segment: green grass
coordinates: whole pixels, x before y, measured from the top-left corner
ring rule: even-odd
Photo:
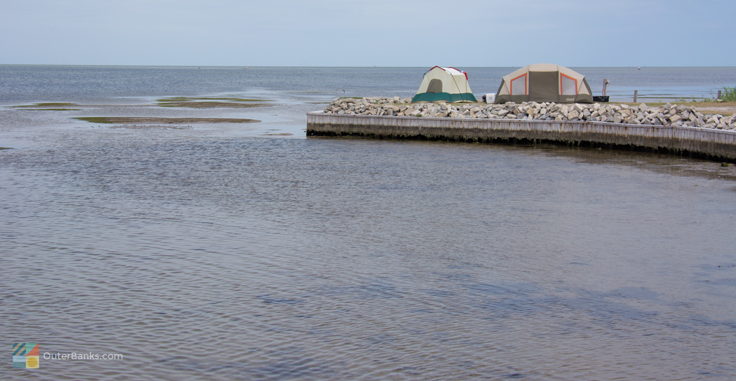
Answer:
[[[736,102],[736,88],[732,87],[733,88],[724,88],[721,93],[721,98],[720,96],[719,100],[729,102]]]

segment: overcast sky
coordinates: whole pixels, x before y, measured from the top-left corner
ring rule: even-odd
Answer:
[[[11,0],[0,0],[0,64],[99,64],[103,65],[366,66],[520,66],[540,61],[572,66],[736,66],[736,48],[733,25],[736,21],[736,0],[684,0],[476,0],[454,1],[416,0]]]

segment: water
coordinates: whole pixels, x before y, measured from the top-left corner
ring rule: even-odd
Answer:
[[[65,75],[34,91],[15,84],[16,95],[4,95],[7,104],[70,99],[91,104],[77,111],[0,110],[0,145],[15,148],[0,151],[0,291],[0,333],[9,348],[12,342],[39,342],[42,352],[123,353],[124,360],[96,361],[42,360],[38,370],[11,369],[10,353],[0,371],[2,379],[518,379],[541,380],[604,379],[730,380],[736,377],[736,237],[736,169],[711,162],[648,154],[557,148],[303,138],[303,112],[335,95],[334,84],[350,79],[332,75],[332,69],[295,69],[312,73],[302,81],[287,69],[262,69],[262,82],[223,80],[236,69],[211,69],[218,74],[188,77],[198,69],[88,68],[91,77],[130,77],[127,87],[105,82],[89,91]],[[115,128],[70,120],[75,115],[223,115],[264,119],[256,125],[194,125],[183,129]],[[277,104],[267,109],[212,110],[160,109],[146,103],[158,95],[261,95]],[[348,69],[360,86],[345,91],[384,94],[401,87],[395,82],[369,85],[375,76],[399,77],[405,69]],[[291,132],[288,137],[266,135],[267,131]]]
[[[127,97],[206,94],[251,91],[274,90],[294,95],[365,96],[413,96],[427,68],[302,68],[280,67],[114,67],[0,65],[0,104],[13,104],[18,101],[57,100],[94,100]],[[630,101],[634,90],[639,90],[640,96],[656,99],[699,98],[714,98],[722,87],[736,87],[736,67],[668,68],[645,67],[641,68],[575,68],[586,76],[595,95],[601,95],[603,78],[609,79],[608,93],[613,100]],[[469,72],[472,88],[477,95],[497,91],[502,76],[517,68],[462,68]]]

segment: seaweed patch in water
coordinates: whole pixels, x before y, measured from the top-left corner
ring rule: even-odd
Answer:
[[[158,106],[163,107],[207,108],[243,108],[264,107],[271,105],[263,102],[271,102],[267,99],[251,98],[219,97],[170,97],[168,98],[162,98],[157,100]]]
[[[82,109],[76,108],[24,108],[24,110],[44,111],[77,111]]]
[[[256,98],[246,98],[224,97],[169,97],[159,99],[158,102],[177,102],[200,101],[220,101],[243,102],[268,102],[271,100]]]
[[[85,121],[92,123],[109,124],[179,124],[202,123],[255,123],[260,121],[255,119],[235,118],[174,118],[152,117],[77,117],[73,119]]]
[[[70,106],[81,106],[75,103],[65,102],[45,102],[43,103],[36,103],[28,105],[23,105],[11,106],[11,108],[25,109],[32,110],[66,110]]]

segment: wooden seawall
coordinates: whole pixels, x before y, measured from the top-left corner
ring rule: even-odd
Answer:
[[[499,119],[476,119],[350,115],[326,114],[322,112],[309,112],[307,116],[307,136],[358,136],[382,138],[436,140],[476,142],[533,142],[578,145],[607,146],[630,149],[640,149],[691,155],[736,162],[736,131],[686,127],[622,124],[586,121],[554,121]]]

